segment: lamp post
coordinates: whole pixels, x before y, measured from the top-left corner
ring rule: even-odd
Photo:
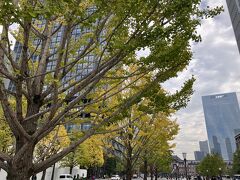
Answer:
[[[184,152],[182,153],[184,161],[185,174],[186,180],[188,180],[187,170],[187,166],[186,159],[187,153]]]
[[[222,170],[220,166],[219,168],[219,174],[220,180],[222,179],[221,174],[222,174]]]

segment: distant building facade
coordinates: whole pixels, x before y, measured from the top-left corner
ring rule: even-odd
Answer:
[[[4,64],[9,71],[11,71],[11,70],[8,64],[9,64],[9,61],[6,55],[4,55],[4,62],[3,60]],[[6,89],[8,88],[10,81],[10,80],[6,78],[2,78],[3,80],[4,85]],[[2,37],[2,32],[0,27],[0,41],[3,40]],[[12,50],[11,52],[13,56],[13,58],[15,54]]]
[[[240,149],[240,133],[239,133],[235,136],[235,140],[237,149]]]
[[[240,53],[240,0],[226,0],[230,16],[236,39],[239,51]]]
[[[209,150],[208,141],[207,140],[205,141],[199,141],[199,143],[200,151],[205,153],[205,155],[209,154]]]
[[[180,177],[185,177],[185,169],[184,160],[183,160],[177,156],[176,155],[172,157],[173,159],[172,163],[171,164],[172,172],[171,174],[177,178]],[[186,169],[187,167],[187,172],[188,176],[195,176],[197,175],[197,171],[196,168],[199,163],[199,161],[191,160],[187,160],[187,164]]]
[[[235,139],[234,138],[236,134],[240,132],[240,113],[238,97],[239,94],[234,92],[232,93],[227,93],[214,95],[204,96],[202,98],[203,107],[208,137],[209,144],[209,148],[211,153],[216,153],[223,157],[224,160],[233,160],[233,153],[236,149]]]
[[[79,61],[72,69],[73,70],[65,75],[62,81],[62,87],[67,87],[72,80],[77,81],[85,77],[94,70],[96,69],[97,65],[97,61],[98,57],[94,53],[90,52],[85,56],[84,55],[83,61]],[[50,55],[47,59],[46,72],[49,72],[55,69],[58,57],[57,56],[58,47],[63,37],[64,32],[66,31],[65,26],[62,26],[57,23],[53,24],[53,31],[56,31],[54,36],[51,37],[51,41],[49,47],[49,51]],[[76,25],[72,30],[70,40],[77,43],[85,34],[92,32],[92,30],[88,27],[81,27],[80,25]],[[37,51],[42,45],[42,39],[33,37],[30,40],[36,52],[31,52],[30,62],[35,62],[40,60],[41,58]],[[91,127],[91,123],[84,123],[78,124],[80,123],[67,123],[65,126],[68,132],[74,129],[79,130],[86,131]],[[14,61],[19,61],[21,57],[22,53],[23,46],[20,41],[16,41],[14,47],[13,51],[14,55]],[[66,60],[66,62],[70,62],[71,60],[75,58],[77,59],[84,50],[85,45],[79,46],[74,52],[70,53],[69,57]],[[39,19],[33,19],[32,24],[39,28],[44,28],[46,24],[46,20],[42,17],[37,18]],[[7,80],[3,82],[9,91],[15,91],[15,84],[11,81]],[[81,112],[78,117],[85,118],[89,118],[91,113]],[[92,15],[95,11],[95,7],[87,8],[87,14]],[[82,103],[87,103],[88,99],[82,99]],[[79,92],[77,95],[81,94]]]
[[[201,161],[205,156],[205,152],[201,151],[194,151],[195,160],[197,161]]]

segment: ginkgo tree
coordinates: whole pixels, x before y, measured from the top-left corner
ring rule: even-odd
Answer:
[[[70,172],[68,173],[72,174],[72,171],[74,167],[79,167],[89,169],[95,167],[100,167],[103,165],[104,161],[104,156],[103,158],[104,153],[103,146],[102,137],[103,139],[102,135],[97,135],[93,136],[81,144],[77,149],[66,156],[61,162],[61,166],[70,168]]]
[[[108,135],[112,138],[111,141],[107,140],[113,145],[109,148],[113,155],[120,158],[125,170],[127,180],[131,180],[134,171],[137,166],[143,165],[145,170],[144,175],[147,175],[148,164],[157,167],[158,164],[163,156],[167,156],[173,146],[169,144],[171,140],[173,140],[178,131],[178,126],[175,121],[171,121],[167,116],[162,113],[158,113],[153,116],[148,115],[138,116],[136,120],[135,112],[132,111],[131,118],[133,119],[125,118],[126,127],[125,125],[122,130],[114,135]]]
[[[46,159],[57,153],[63,149],[64,148],[69,146],[70,142],[70,140],[67,134],[65,127],[63,125],[59,125],[61,126],[58,126],[50,133],[40,141],[37,145],[35,149],[34,155],[36,160],[44,161]],[[41,179],[43,180],[45,179],[46,171],[45,169],[42,173],[42,175]],[[54,173],[54,169],[53,169],[52,173]],[[54,168],[55,168],[55,163],[53,167]]]
[[[170,173],[170,169],[172,161],[172,150],[175,145],[170,143],[169,138],[171,141],[174,137],[173,133],[172,136],[173,137],[166,138],[166,136],[162,136],[165,138],[163,138],[160,136],[156,136],[156,139],[155,139],[151,141],[153,142],[148,144],[151,146],[148,146],[147,144],[147,151],[145,151],[145,153],[143,157],[144,167],[144,180],[146,180],[149,172],[150,174],[151,180],[153,180],[153,179],[155,175],[155,180],[157,180],[160,172],[166,173]],[[155,144],[154,141],[154,140],[155,140]]]
[[[93,136],[87,140],[79,146],[79,148],[78,153],[82,155],[78,157],[78,161],[81,166],[86,168],[87,170],[88,168],[88,177],[90,177],[95,174],[94,170],[98,167],[100,167],[103,165],[104,161],[104,151],[102,145],[102,141],[100,137],[98,136]]]
[[[0,118],[0,151],[6,153],[11,154],[13,149],[13,136],[11,131],[9,127],[4,120]]]
[[[122,163],[125,168],[126,178],[127,180],[131,180],[134,170],[139,163],[140,162],[144,162],[144,166],[145,172],[144,171],[145,179],[147,176],[148,160],[151,159],[151,169],[157,166],[160,159],[155,156],[162,157],[167,154],[173,146],[168,143],[174,138],[178,131],[178,127],[177,123],[169,118],[174,111],[168,104],[166,99],[162,98],[158,106],[154,107],[152,102],[157,102],[159,97],[155,96],[145,96],[142,100],[124,111],[125,116],[120,116],[121,121],[113,124],[109,129],[121,129],[120,131],[109,135],[106,142],[111,144],[112,152],[114,156],[122,158]],[[153,76],[154,73],[149,73],[139,80],[139,76],[131,77],[120,85],[128,86],[131,83],[131,88],[127,88],[122,92],[118,93],[115,98],[112,98],[113,102],[110,104],[114,104],[119,101],[123,101],[137,92],[138,90],[143,88],[150,80]],[[136,66],[132,65],[127,68],[121,69],[121,74],[135,72]],[[162,93],[166,92],[160,87],[159,87],[153,91],[157,91]]]
[[[151,122],[155,124],[154,125],[151,129],[147,129],[149,138],[144,147],[143,154],[141,157],[141,162],[143,162],[144,176],[144,180],[146,180],[149,173],[150,171],[151,179],[152,180],[155,175],[155,179],[158,177],[159,171],[168,171],[172,160],[172,150],[175,146],[176,145],[172,142],[177,134],[179,130],[178,124],[177,124],[176,120],[172,120],[170,116],[166,116],[164,113],[163,115],[160,111],[160,116],[156,117],[156,122]]]
[[[178,109],[185,106],[192,92],[193,79],[187,80],[176,93],[170,94],[165,91],[160,91],[162,83],[171,78],[176,76],[187,67],[192,57],[190,42],[197,41],[201,39],[196,30],[203,17],[212,17],[220,12],[222,8],[210,9],[200,9],[201,0],[183,0],[179,1],[157,0],[117,0],[113,1],[105,0],[5,0],[0,2],[0,23],[3,27],[0,42],[0,99],[5,121],[14,137],[14,154],[0,152],[0,166],[8,173],[7,180],[25,180],[51,166],[73,151],[83,142],[94,134],[104,132],[104,127],[127,116],[126,109],[148,97],[150,101],[149,106],[153,110],[159,107],[163,109]],[[78,119],[79,123],[85,120],[79,115],[90,107],[96,107],[92,113],[93,117],[88,120],[92,127],[84,133],[84,135],[65,148],[43,161],[38,160],[34,161],[34,151],[38,143],[52,132],[57,126],[67,124]],[[114,107],[110,102],[120,92],[132,87],[131,83],[126,86],[122,83],[135,76],[137,81],[149,74],[153,74],[146,84],[122,101],[115,101]],[[12,42],[9,36],[10,32],[20,45],[20,53],[16,58],[11,50]],[[90,54],[93,58],[94,66],[91,71],[86,73],[86,69],[81,69],[80,66],[84,67],[93,66],[85,61]],[[150,52],[146,57],[136,57],[136,51],[148,48]],[[134,72],[121,74],[119,70],[132,65],[136,67]],[[13,88],[9,90],[4,84],[4,80],[10,80]],[[73,35],[78,28],[81,33],[78,38]],[[102,89],[101,93],[94,94],[95,89]],[[57,40],[57,46],[53,47],[52,40]],[[20,28],[16,30],[10,29],[16,25]],[[14,101],[14,105],[10,104],[10,99]],[[22,104],[26,99],[26,106]],[[52,69],[47,68],[52,65]]]

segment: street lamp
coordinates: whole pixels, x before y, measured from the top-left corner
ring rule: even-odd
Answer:
[[[187,166],[186,159],[187,153],[184,152],[182,153],[184,161],[185,174],[186,180],[188,179],[187,170]]]
[[[219,168],[219,174],[220,180],[222,179],[221,174],[222,174],[222,170],[220,166]]]

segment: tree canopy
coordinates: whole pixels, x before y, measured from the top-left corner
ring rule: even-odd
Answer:
[[[222,158],[217,154],[208,154],[200,163],[197,168],[197,170],[201,175],[210,177],[217,176],[221,175],[221,173],[225,171],[226,165]]]
[[[148,110],[154,112],[160,111],[177,110],[186,106],[192,91],[193,78],[186,81],[180,89],[174,93],[169,93],[162,88],[162,84],[169,79],[175,77],[186,68],[192,57],[190,41],[200,41],[200,37],[196,30],[203,17],[212,17],[220,12],[222,8],[208,9],[200,9],[200,0],[183,0],[179,1],[157,0],[119,0],[113,1],[103,0],[6,0],[0,2],[0,23],[3,28],[0,41],[0,100],[4,116],[4,120],[8,125],[14,138],[14,151],[12,155],[2,152],[0,154],[0,167],[7,171],[9,179],[26,180],[33,174],[40,172],[49,167],[77,148],[77,146],[94,134],[101,133],[106,126],[124,118],[129,115],[126,110],[132,106],[148,98]],[[58,126],[73,123],[91,123],[91,128],[78,139],[65,148],[43,161],[33,161],[35,146]],[[135,92],[119,101],[114,101],[119,93],[125,91],[130,88],[135,88]],[[135,52],[147,48],[151,51],[146,57],[137,57]],[[8,34],[12,34],[17,41],[15,55],[11,50],[12,43]],[[141,86],[136,86],[137,82],[143,78],[147,81]],[[89,119],[83,118],[81,114],[86,113],[91,110]],[[5,80],[11,81],[11,89],[5,86]],[[131,73],[126,70],[133,66],[135,70]],[[12,26],[18,24],[18,30],[12,30]],[[135,78],[134,82],[128,83],[129,78]],[[10,104],[10,99],[15,102]]]
[[[132,174],[137,165],[143,165],[143,161],[149,161],[153,166],[158,167],[160,163],[164,165],[164,159],[168,160],[168,153],[173,146],[169,141],[173,140],[178,131],[178,126],[175,121],[173,121],[166,116],[166,115],[162,113],[143,115],[139,117],[139,113],[136,109],[136,104],[129,110],[130,114],[128,118],[121,122],[121,126],[125,125],[122,130],[116,133],[115,136],[111,136],[112,140],[107,139],[107,141],[111,143],[112,146],[111,149],[112,154],[119,158],[123,165],[124,166],[127,180],[132,179]],[[147,169],[147,167],[144,168]]]
[[[238,149],[237,149],[233,156],[233,160],[232,173],[235,174],[240,174],[240,150]]]
[[[72,168],[77,166],[82,168],[86,168],[87,169],[93,167],[101,167],[104,163],[104,155],[103,144],[102,139],[103,137],[99,135],[95,135],[88,139],[76,148],[76,150],[72,152],[65,157],[63,159],[61,162],[61,166],[66,167],[70,167],[70,175],[72,172]]]

